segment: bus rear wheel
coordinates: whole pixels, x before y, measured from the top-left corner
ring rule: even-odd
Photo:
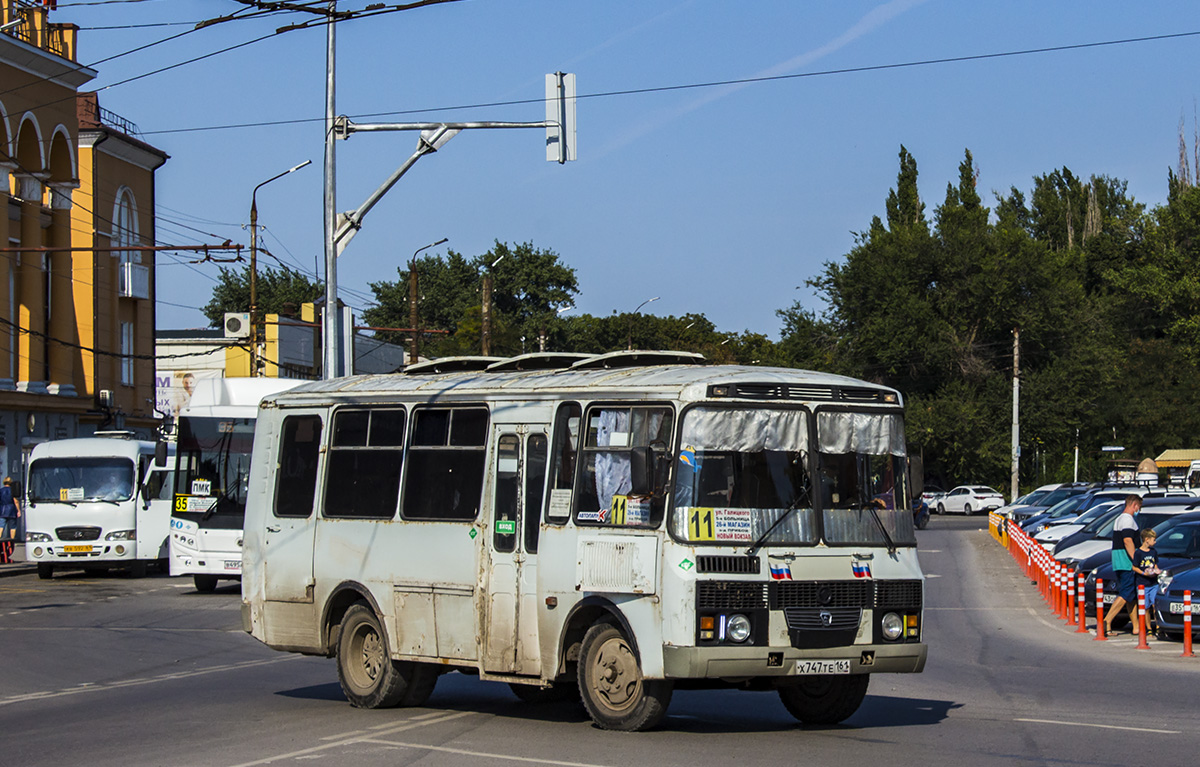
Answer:
[[[834,724],[844,721],[857,711],[865,697],[869,682],[869,674],[849,676],[814,676],[794,684],[779,688],[779,694],[784,706],[796,719],[807,724]]]
[[[356,604],[351,606],[342,620],[337,652],[339,682],[349,702],[359,708],[386,708],[398,706],[418,706],[425,702],[434,689],[438,675],[438,670],[428,665],[390,659],[384,634],[375,613],[366,604]]]
[[[197,591],[203,593],[211,593],[216,590],[218,583],[218,579],[216,575],[198,574],[194,574],[194,584]]]
[[[581,644],[578,677],[580,694],[585,707],[593,721],[601,728],[622,731],[643,731],[654,727],[665,717],[673,689],[671,682],[664,680],[647,680],[642,677],[639,662],[630,644],[619,628],[609,623],[600,623],[592,626],[586,633]]]

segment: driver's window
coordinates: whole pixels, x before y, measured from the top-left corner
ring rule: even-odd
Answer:
[[[665,507],[665,493],[660,485],[665,475],[666,457],[673,426],[673,413],[669,407],[652,407],[604,406],[591,408],[587,415],[582,469],[575,517],[576,523],[644,527],[657,527],[663,518]],[[649,495],[633,495],[631,460],[633,448],[651,447],[656,486]]]

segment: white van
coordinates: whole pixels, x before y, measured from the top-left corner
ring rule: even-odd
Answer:
[[[135,576],[144,575],[150,562],[165,563],[170,521],[173,460],[160,467],[155,464],[156,442],[135,440],[129,432],[99,432],[95,437],[61,440],[38,444],[32,451],[27,478],[25,503],[27,560],[36,563],[39,578],[50,579],[57,568],[88,569],[128,568]]]

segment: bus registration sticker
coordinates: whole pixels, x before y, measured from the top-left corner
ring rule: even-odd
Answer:
[[[752,511],[747,509],[712,508],[694,507],[688,514],[689,541],[714,541],[731,542],[752,540]]]
[[[850,660],[797,660],[795,664],[794,673],[798,675],[850,674]]]
[[[60,501],[69,502],[82,501],[85,497],[85,492],[83,487],[74,487],[70,488],[60,488]]]
[[[174,511],[182,513],[201,513],[206,512],[213,508],[218,500],[214,497],[201,497],[176,494],[174,501]]]
[[[203,479],[194,479],[191,484],[191,494],[198,496],[207,496],[211,495],[211,481]]]

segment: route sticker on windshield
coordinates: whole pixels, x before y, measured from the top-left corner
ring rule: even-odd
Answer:
[[[178,494],[174,500],[174,511],[188,513],[201,513],[206,512],[213,508],[218,500],[214,497],[201,497]]]
[[[695,541],[711,541],[736,542],[752,540],[752,511],[748,509],[738,509],[694,507],[688,511],[688,539]]]
[[[193,479],[191,485],[191,494],[198,496],[207,496],[211,495],[211,481],[203,479]]]
[[[73,487],[71,488],[60,488],[60,501],[71,502],[83,501],[85,497],[85,492],[83,487]]]

